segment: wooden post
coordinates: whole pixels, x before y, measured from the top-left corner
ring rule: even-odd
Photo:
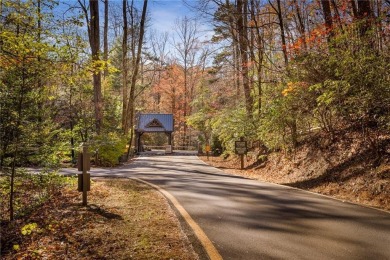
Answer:
[[[207,160],[209,160],[209,153],[211,149],[210,145],[208,143],[205,148],[206,152]]]
[[[82,146],[82,150],[79,152],[77,165],[78,167],[78,171],[80,171],[83,173],[78,174],[78,191],[83,193],[82,194],[82,205],[86,206],[87,204],[87,192],[90,191],[90,175],[88,172],[90,169],[90,157],[88,151],[88,146],[84,144]]]
[[[240,169],[243,170],[244,168],[244,153],[240,153],[240,157],[241,165]],[[240,137],[240,141],[243,142],[244,142],[244,137]]]
[[[89,168],[89,158],[90,160],[88,153],[88,146],[84,144],[83,147],[83,155],[82,159],[83,167],[82,173],[83,179],[83,187],[82,196],[83,202],[81,203],[85,206],[87,206],[87,187],[89,180],[87,175],[87,171]]]
[[[172,145],[172,134],[173,133],[169,132],[167,133],[166,133],[168,137],[168,145]]]
[[[241,161],[241,168],[239,169],[243,170],[244,168],[244,155],[242,154],[240,155],[241,159],[240,157]]]

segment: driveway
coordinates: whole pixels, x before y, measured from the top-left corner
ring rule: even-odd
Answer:
[[[390,259],[390,213],[339,201],[327,197],[288,187],[251,180],[236,176],[228,175],[221,171],[205,164],[195,156],[169,156],[165,155],[153,156],[144,155],[129,165],[114,169],[92,169],[91,176],[136,177],[160,187],[173,195],[205,233],[224,259],[372,259]],[[68,168],[68,173],[75,171]]]

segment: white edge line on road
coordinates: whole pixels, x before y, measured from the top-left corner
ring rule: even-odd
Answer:
[[[148,185],[156,189],[168,199],[169,199],[174,206],[182,216],[185,220],[201,243],[210,259],[211,260],[221,260],[223,259],[211,241],[204,232],[201,228],[192,218],[182,205],[178,202],[176,198],[168,192],[160,187],[151,183],[135,177],[129,178],[138,181]]]

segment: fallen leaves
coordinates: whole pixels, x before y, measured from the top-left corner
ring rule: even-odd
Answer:
[[[117,179],[113,180],[101,180],[93,182],[92,188],[88,195],[89,206],[85,207],[81,206],[81,195],[73,189],[64,189],[61,195],[47,202],[29,216],[7,227],[18,232],[4,232],[9,236],[13,236],[14,242],[12,247],[2,251],[5,259],[130,259],[197,259],[191,245],[181,230],[180,225],[169,205],[161,194],[149,187],[131,180]],[[25,233],[24,237],[21,232]]]

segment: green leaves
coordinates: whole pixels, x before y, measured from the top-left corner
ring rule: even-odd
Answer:
[[[96,137],[93,142],[91,146],[91,150],[96,152],[97,164],[103,166],[116,166],[119,162],[119,158],[125,153],[126,149],[126,138],[114,132],[110,132],[110,133]]]
[[[213,135],[217,137],[221,141],[224,148],[230,153],[234,153],[234,142],[241,137],[250,138],[255,135],[255,127],[251,119],[247,117],[245,107],[241,106],[235,109],[226,109],[222,110],[212,118],[211,123],[212,131]]]
[[[37,229],[38,227],[37,223],[31,223],[26,225],[21,228],[21,234],[25,236],[28,235],[29,235]]]

